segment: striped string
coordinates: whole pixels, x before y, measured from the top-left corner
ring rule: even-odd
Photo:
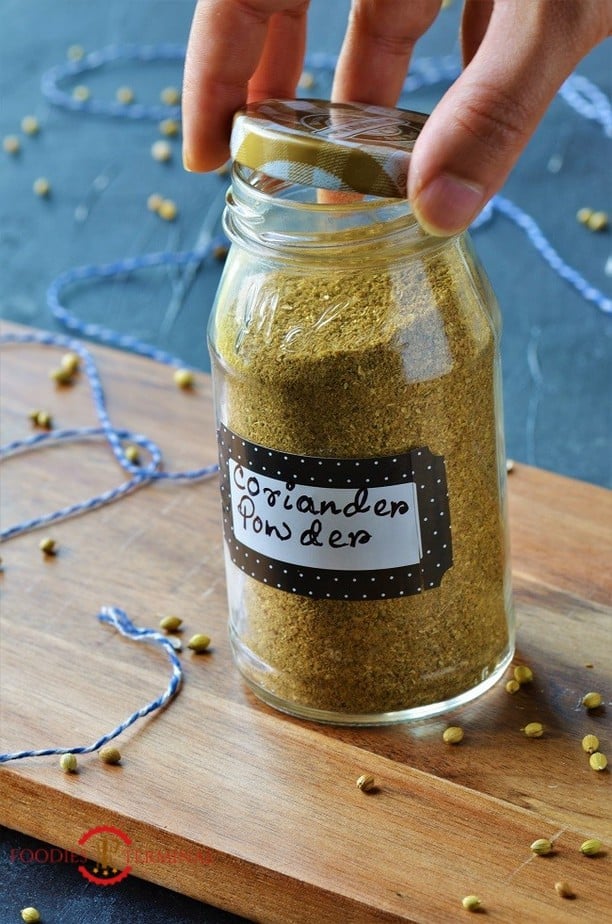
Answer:
[[[136,627],[125,612],[121,608],[104,606],[97,617],[100,622],[113,626],[123,636],[134,641],[146,641],[157,645],[165,651],[172,668],[170,679],[162,694],[141,708],[135,711],[118,726],[92,743],[86,746],[54,747],[36,750],[24,750],[16,752],[0,754],[0,763],[32,757],[58,756],[69,753],[76,754],[85,754],[95,752],[121,734],[138,720],[162,708],[177,694],[183,679],[183,670],[179,659],[169,638],[156,630]]]

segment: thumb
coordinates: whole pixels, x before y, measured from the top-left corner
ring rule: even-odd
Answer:
[[[567,0],[553,4],[545,0],[532,0],[527,4],[519,0],[498,0],[494,6],[488,28],[476,53],[465,70],[434,109],[415,145],[410,167],[408,192],[416,217],[424,228],[432,234],[443,236],[464,230],[502,185],[560,86],[581,58],[605,36],[610,25],[596,10],[606,6],[580,0]]]

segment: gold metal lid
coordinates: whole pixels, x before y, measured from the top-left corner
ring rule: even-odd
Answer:
[[[387,198],[405,198],[407,193],[407,175],[411,152],[427,117],[421,113],[357,103],[335,103],[326,101],[298,99],[294,100],[267,100],[251,104],[235,114],[230,144],[232,159],[243,166],[262,172],[274,178],[305,186],[340,191],[351,191]]]

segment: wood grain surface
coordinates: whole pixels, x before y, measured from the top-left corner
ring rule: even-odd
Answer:
[[[45,559],[39,551],[40,531],[7,541],[2,550],[1,751],[88,744],[162,691],[168,679],[168,662],[156,648],[127,641],[95,618],[103,605],[120,605],[139,626],[156,626],[160,616],[175,612],[184,619],[184,637],[201,630],[213,638],[210,654],[181,653],[186,679],[177,699],[162,713],[136,724],[120,738],[121,766],[106,766],[94,755],[81,757],[78,774],[62,774],[55,758],[26,759],[0,766],[0,821],[63,848],[96,856],[77,844],[85,831],[99,825],[115,825],[132,839],[134,874],[262,922],[441,922],[461,920],[463,895],[478,893],[489,920],[503,922],[604,920],[610,909],[610,859],[609,772],[591,771],[580,738],[594,732],[612,758],[609,704],[589,713],[579,704],[585,691],[599,690],[610,700],[611,500],[607,491],[517,464],[509,480],[513,564],[518,630],[517,662],[533,668],[536,680],[510,696],[502,683],[479,700],[442,719],[387,728],[353,729],[318,726],[278,714],[256,700],[236,675],[229,649],[217,481],[151,485],[107,507],[44,530],[58,542],[58,555]],[[113,422],[151,437],[161,446],[168,471],[196,467],[216,458],[209,379],[202,374],[193,393],[178,391],[167,368],[121,353],[95,348]],[[1,482],[3,527],[88,497],[124,480],[106,444],[90,440],[13,456],[4,462]],[[49,409],[57,427],[95,424],[87,381],[59,389],[48,378],[62,352],[45,346],[1,347],[2,443],[30,434],[29,409]],[[599,837],[608,845],[596,858],[583,857],[578,848],[587,837]],[[550,857],[535,857],[528,847],[538,837],[552,837],[556,849]],[[447,724],[462,724],[466,738],[451,748],[440,739]],[[363,772],[374,774],[380,788],[369,795],[357,790],[355,780]],[[527,740],[520,729],[531,720],[544,723],[544,737]],[[553,887],[563,879],[575,889],[575,900],[560,899]],[[183,850],[183,862],[156,862],[159,851]]]

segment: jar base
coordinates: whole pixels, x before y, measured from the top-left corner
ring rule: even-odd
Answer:
[[[342,726],[380,726],[412,721],[422,721],[451,711],[481,696],[494,686],[504,675],[514,656],[514,643],[509,644],[495,668],[477,685],[449,699],[425,705],[387,712],[358,714],[337,712],[332,710],[324,710],[285,700],[258,684],[247,673],[247,663],[242,662],[240,646],[236,646],[236,640],[232,639],[235,661],[246,684],[261,701],[281,712],[295,717],[323,724]]]

